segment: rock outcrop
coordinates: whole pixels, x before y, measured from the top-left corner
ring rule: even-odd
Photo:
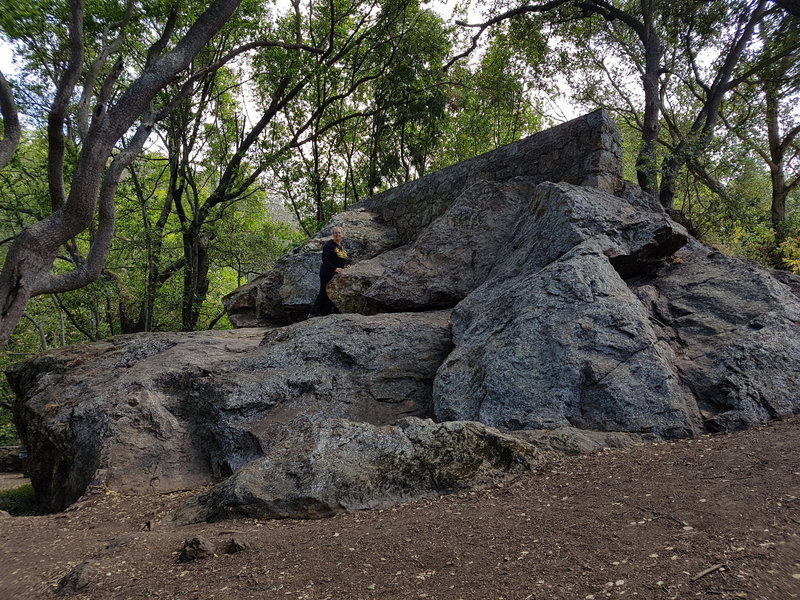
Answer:
[[[526,177],[528,186],[547,181],[563,181],[615,193],[623,188],[620,138],[615,124],[604,111],[597,111],[379,194],[335,217],[309,242],[280,260],[272,271],[222,299],[232,323],[238,327],[282,325],[306,318],[319,289],[318,273],[322,245],[330,235],[333,225],[345,228],[347,249],[357,264],[412,242],[458,200],[464,209],[454,211],[450,217],[466,225],[453,232],[458,235],[480,234],[475,227],[481,220],[494,218],[480,213],[492,199],[470,198],[468,190],[476,183],[489,182],[501,183],[519,177]],[[457,284],[457,294],[446,293],[444,299],[433,293],[437,307],[453,306],[463,295],[463,284]],[[434,250],[429,244],[442,236],[429,232],[415,251],[424,255]],[[383,259],[402,262],[405,249],[394,256],[386,254]],[[408,264],[409,276],[414,277],[413,264]],[[499,211],[500,205],[493,205],[487,212]],[[395,295],[395,301],[402,305],[407,302]],[[462,257],[450,257],[456,265]],[[496,221],[502,225],[507,214]],[[466,191],[468,198],[460,199]]]
[[[30,476],[46,508],[62,509],[94,484],[132,492],[164,492],[226,479],[175,516],[181,522],[241,515],[314,517],[481,485],[537,463],[536,448],[573,451],[738,429],[800,412],[800,279],[730,258],[695,241],[648,196],[621,179],[619,137],[607,114],[598,112],[373,197],[335,218],[319,236],[280,261],[272,272],[226,297],[232,321],[270,327],[229,332],[132,336],[51,352],[8,370],[16,394],[15,417],[30,453]],[[333,225],[344,226],[356,264],[330,282],[329,294],[343,314],[302,321],[317,291],[320,246]]]
[[[671,260],[630,280],[631,288],[651,315],[657,334],[674,349],[676,370],[700,410],[705,430],[715,432],[733,431],[771,420],[785,418],[800,411],[800,303],[791,289],[759,266],[733,258],[694,242],[679,250]]]
[[[508,234],[523,217],[536,187],[531,179],[519,177],[500,183],[480,181],[467,188],[445,211],[418,235],[414,241],[397,249],[385,252],[370,260],[360,261],[332,280],[328,287],[329,296],[341,311],[365,313],[430,310],[435,307],[448,308],[454,306],[485,280],[496,266],[498,256],[502,256],[508,245]]]
[[[323,518],[340,513],[386,506],[431,495],[438,495],[470,489],[530,471],[542,462],[541,453],[531,445],[478,423],[470,422],[437,423],[412,417],[401,419],[395,425],[381,427],[339,419],[299,417],[289,422],[282,435],[265,453],[207,492],[189,501],[173,513],[172,520],[184,524],[240,517],[259,518]]]
[[[303,320],[307,317],[319,291],[319,271],[322,247],[336,225],[347,231],[347,250],[352,260],[361,261],[372,258],[400,245],[400,239],[394,227],[385,224],[377,214],[360,207],[335,216],[314,238],[280,259],[271,271],[236,290],[222,299],[231,322],[237,327],[270,326],[280,326]]]
[[[416,314],[338,315],[272,330],[248,329],[220,332],[120,336],[101,342],[70,347],[12,367],[7,374],[18,395],[14,414],[30,454],[30,477],[45,510],[61,510],[79,498],[90,486],[102,486],[128,493],[161,493],[205,485],[256,459],[294,416],[319,414],[382,425],[405,416],[432,416],[432,382],[437,368],[451,348],[449,313],[440,311]]]
[[[585,429],[654,433],[666,438],[691,436],[700,426],[691,402],[676,373],[671,349],[657,339],[647,310],[626,284],[622,275],[678,250],[687,240],[686,232],[661,213],[635,209],[623,200],[591,188],[546,183],[538,186],[531,200],[529,215],[509,240],[506,256],[497,254],[496,274],[455,308],[453,334],[455,348],[439,370],[435,384],[436,417],[442,420],[474,420],[511,429],[547,429],[569,426]]]
[[[207,457],[193,440],[192,411],[187,402],[187,382],[204,377],[215,365],[239,358],[249,350],[256,349],[263,336],[263,330],[122,336],[91,344],[83,344],[44,354],[31,361],[15,365],[6,372],[9,382],[18,394],[14,409],[15,422],[29,453],[28,472],[42,508],[51,511],[62,510],[86,492],[89,487],[102,485],[127,493],[158,493],[191,488],[208,483],[211,478]]]

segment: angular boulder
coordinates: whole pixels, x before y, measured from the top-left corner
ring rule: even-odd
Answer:
[[[40,502],[46,510],[61,510],[79,498],[92,485],[129,493],[161,493],[205,485],[258,457],[291,418],[299,414],[324,414],[382,425],[408,415],[429,416],[432,412],[431,388],[436,369],[451,348],[449,312],[372,316],[340,315],[311,320],[277,330],[247,329],[225,332],[120,336],[101,342],[59,349],[9,369],[8,378],[17,395],[15,418],[30,453],[29,472]]]
[[[203,449],[193,443],[192,415],[186,404],[187,381],[207,375],[215,365],[240,358],[247,350],[257,348],[264,330],[243,329],[234,331],[173,334],[140,334],[115,337],[99,342],[62,348],[8,368],[6,375],[17,396],[14,406],[14,420],[28,451],[28,472],[42,509],[50,511],[62,510],[83,495],[90,486],[103,486],[129,493],[158,493],[190,488],[210,483],[211,475]]]
[[[478,420],[490,425],[512,429],[549,429],[572,426],[583,429],[655,434],[662,437],[686,437],[698,432],[699,418],[691,396],[675,372],[671,347],[659,341],[651,325],[650,315],[619,273],[643,269],[686,243],[687,233],[658,209],[646,210],[602,191],[565,184],[539,184],[524,217],[508,242],[508,249],[489,279],[455,308],[453,315],[454,350],[440,368],[434,383],[435,416],[441,420]]]
[[[432,383],[438,367],[451,350],[449,310],[423,313],[399,313],[370,316],[356,315],[331,315],[268,331],[260,345],[238,361],[192,381],[188,391],[196,439],[207,452],[214,475],[221,478],[261,455],[274,439],[281,436],[287,422],[299,415],[321,415],[383,425],[405,416],[432,416]]]
[[[532,179],[520,177],[501,183],[480,181],[467,188],[445,212],[420,233],[414,241],[403,247],[356,264],[334,278],[328,286],[328,293],[335,305],[342,311],[368,313],[395,311],[428,310],[454,306],[486,279],[506,249],[510,232],[515,228],[534,193],[535,185]]]
[[[323,518],[341,513],[386,506],[432,495],[446,494],[482,486],[530,471],[542,462],[542,455],[535,447],[479,423],[467,422],[436,423],[412,417],[399,420],[396,425],[383,427],[337,419],[300,417],[288,423],[280,439],[268,449],[263,457],[252,462],[207,492],[187,502],[170,516],[179,525],[241,517],[258,518]]]
[[[345,245],[357,263],[381,255],[377,263],[358,267],[339,299],[342,311],[372,313],[385,307],[374,307],[370,299],[359,300],[357,289],[371,286],[376,278],[387,276],[378,286],[401,286],[391,296],[393,301],[388,310],[419,310],[427,292],[414,283],[408,294],[418,296],[413,300],[403,300],[402,285],[415,278],[415,260],[420,257],[419,267],[423,275],[437,259],[436,248],[430,245],[437,237],[433,232],[406,259],[407,247],[395,253],[389,251],[411,243],[478,182],[500,183],[524,176],[531,186],[546,181],[563,181],[615,193],[623,189],[620,135],[613,120],[604,110],[599,110],[370,197],[332,219],[312,240],[278,261],[272,271],[224,297],[223,302],[234,327],[278,326],[302,320],[307,316],[317,294],[321,248],[335,225],[345,228]],[[448,307],[461,298],[467,285],[456,280],[430,292],[437,308]],[[471,208],[464,202],[461,218],[455,211],[451,218],[492,219],[476,211],[484,200],[478,198]],[[405,265],[407,277],[391,274],[396,265]],[[460,256],[449,256],[457,268],[463,263]],[[447,273],[453,280],[471,273]],[[468,227],[457,231],[460,236],[470,235]],[[457,240],[446,240],[454,249],[459,248]],[[500,210],[499,204],[488,210]],[[380,295],[386,299],[388,289]]]
[[[666,438],[691,436],[700,429],[690,393],[685,389],[673,367],[672,349],[660,343],[649,322],[649,314],[617,273],[598,245],[588,241],[539,271],[487,284],[460,304],[454,311],[453,332],[455,347],[438,372],[434,385],[435,416],[439,420],[477,420],[492,426],[513,429],[549,429],[572,426],[580,429],[650,433]]]
[[[695,242],[688,245],[656,270],[631,280],[631,287],[650,312],[660,337],[674,349],[675,367],[685,385],[690,389],[703,417],[705,429],[714,432],[738,430],[771,420],[786,418],[800,411],[800,301],[791,288],[778,280],[766,269],[743,260],[730,257]]]

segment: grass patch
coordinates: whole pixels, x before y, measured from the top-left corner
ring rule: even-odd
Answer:
[[[28,483],[15,488],[0,491],[0,510],[6,511],[15,516],[28,516],[41,514],[37,504],[34,490],[32,485]]]

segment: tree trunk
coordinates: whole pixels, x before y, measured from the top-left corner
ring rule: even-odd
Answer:
[[[208,249],[210,240],[208,236],[200,234],[199,227],[193,225],[184,235],[184,251],[186,260],[182,306],[182,331],[192,331],[196,329],[199,320],[201,307],[207,296],[209,285],[209,264]]]
[[[770,153],[770,173],[772,190],[771,199],[771,223],[775,236],[776,246],[785,240],[786,201],[789,191],[786,182],[784,167],[784,153],[780,130],[778,98],[777,86],[769,80],[764,84],[764,91],[766,103],[766,114],[767,134]]]
[[[11,246],[0,276],[0,343],[6,342],[20,319],[31,297],[53,291],[50,271],[59,247],[86,229],[93,220],[98,194],[105,170],[115,144],[148,109],[155,95],[172,81],[178,73],[186,69],[195,56],[231,17],[241,0],[215,0],[197,20],[171,51],[154,60],[130,86],[119,96],[116,104],[110,109],[98,104],[94,119],[79,154],[70,191],[65,203],[51,215],[22,232]],[[76,277],[72,289],[90,282]],[[58,163],[60,159],[57,153],[49,159],[52,165]],[[71,34],[80,28],[76,25],[70,25]],[[5,119],[6,100],[2,101]],[[54,105],[54,110],[61,110],[60,106]]]
[[[644,96],[644,108],[642,140],[636,163],[637,180],[643,191],[654,194],[658,192],[657,172],[657,155],[659,131],[660,105],[660,89],[659,74],[663,52],[661,43],[655,28],[651,2],[642,0],[642,14],[645,34],[642,40],[645,52],[645,71],[642,77]]]

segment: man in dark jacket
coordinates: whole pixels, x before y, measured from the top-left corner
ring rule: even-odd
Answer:
[[[311,312],[309,316],[322,316],[331,314],[333,310],[333,306],[331,301],[327,294],[326,288],[328,283],[336,273],[340,272],[350,264],[346,250],[341,245],[344,237],[343,230],[339,227],[334,227],[332,231],[332,239],[327,241],[323,246],[322,257],[322,264],[320,268],[320,290]]]

